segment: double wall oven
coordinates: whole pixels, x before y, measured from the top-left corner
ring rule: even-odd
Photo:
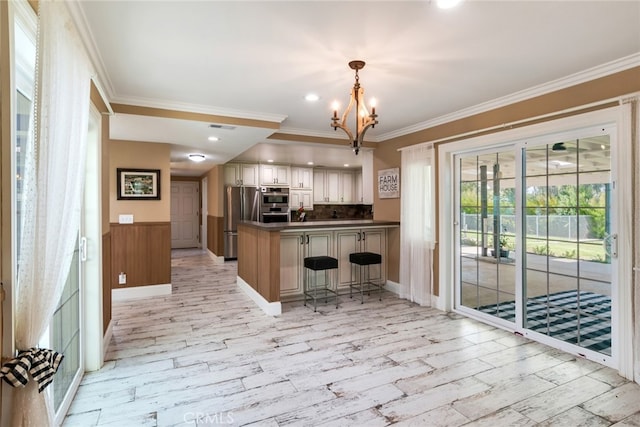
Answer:
[[[260,221],[265,223],[282,222],[289,222],[289,188],[282,188],[262,187],[260,197],[261,202],[260,209]]]

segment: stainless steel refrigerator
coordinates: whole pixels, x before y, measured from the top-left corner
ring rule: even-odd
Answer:
[[[260,188],[239,186],[226,186],[224,198],[224,259],[233,259],[237,258],[237,230],[238,222],[244,220],[255,221],[259,221],[260,207]]]

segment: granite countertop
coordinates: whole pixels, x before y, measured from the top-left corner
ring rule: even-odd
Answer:
[[[240,224],[251,226],[265,230],[286,232],[289,231],[294,232],[304,230],[327,228],[349,228],[372,227],[396,227],[400,225],[400,221],[368,220],[361,220],[334,219],[330,220],[322,220],[299,222],[277,223],[265,223],[250,221],[242,221]]]

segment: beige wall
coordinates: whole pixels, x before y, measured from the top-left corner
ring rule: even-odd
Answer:
[[[161,144],[144,142],[116,141],[111,140],[109,144],[109,219],[111,223],[117,223],[119,214],[134,214],[134,222],[170,222],[170,146],[166,144]],[[160,169],[161,183],[161,200],[128,201],[117,200],[117,179],[116,168]]]

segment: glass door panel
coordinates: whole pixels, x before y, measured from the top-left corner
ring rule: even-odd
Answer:
[[[594,137],[556,142],[523,150],[524,168],[523,184],[525,204],[523,208],[523,237],[526,254],[523,264],[524,310],[524,328],[528,329],[577,346],[611,356],[611,260],[602,243],[610,231],[610,144],[608,134]]]
[[[460,280],[459,293],[461,305],[511,322],[515,322],[515,291],[516,287],[515,256],[515,238],[516,188],[514,151],[512,150],[478,155],[463,156],[459,158],[459,213],[460,217],[459,252]]]
[[[53,392],[54,410],[58,412],[77,375],[81,374],[81,343],[80,324],[81,320],[80,309],[80,265],[79,242],[77,241],[69,274],[59,303],[54,314],[51,325],[52,343],[52,348],[64,355],[64,359],[55,375],[53,383]]]

